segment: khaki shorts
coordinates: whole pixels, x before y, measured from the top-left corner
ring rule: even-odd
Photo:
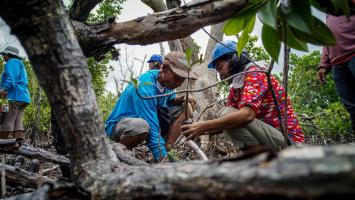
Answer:
[[[121,135],[122,136],[136,136],[140,134],[147,133],[149,133],[149,129],[150,129],[149,125],[144,119],[140,118],[132,118],[126,117],[128,118],[122,118],[116,125],[112,133],[111,138],[113,140],[119,143]]]
[[[258,119],[254,119],[252,122],[242,127],[229,129],[224,131],[225,134],[229,136],[237,149],[242,149],[259,144],[267,148],[275,150],[279,150],[287,146],[282,133],[277,129],[262,121]],[[222,117],[234,112],[238,111],[237,109],[230,107],[223,107],[218,113],[218,117]]]
[[[22,131],[24,130],[23,123],[24,111],[27,105],[26,103],[20,102],[9,102],[9,111],[5,113],[3,113],[2,120],[0,126],[0,130],[1,132],[16,131]]]

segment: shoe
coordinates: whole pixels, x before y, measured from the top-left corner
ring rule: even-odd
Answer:
[[[10,131],[1,131],[0,134],[0,139],[9,139],[12,132]]]

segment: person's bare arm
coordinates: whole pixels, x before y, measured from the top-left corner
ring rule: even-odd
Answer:
[[[232,113],[223,117],[211,120],[198,122],[190,125],[185,125],[181,127],[183,133],[187,138],[188,139],[192,139],[204,134],[208,134],[213,133],[220,132],[223,130],[240,127],[247,124],[251,122],[255,119],[255,112],[248,106],[244,107],[238,111]]]

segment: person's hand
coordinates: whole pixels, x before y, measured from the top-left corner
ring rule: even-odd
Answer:
[[[326,75],[328,74],[329,70],[325,68],[320,68],[317,72],[317,79],[321,84],[325,84],[326,82]]]
[[[195,110],[196,103],[195,99],[191,96],[189,96],[188,99],[188,101],[191,105],[193,110]]]
[[[7,91],[3,89],[0,89],[0,98],[5,98],[7,95]]]
[[[205,131],[205,127],[204,122],[197,122],[195,123],[181,126],[182,133],[186,138],[187,140],[194,139],[199,136],[204,134],[206,130]]]

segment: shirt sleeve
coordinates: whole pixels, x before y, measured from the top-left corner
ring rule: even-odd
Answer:
[[[19,75],[20,71],[20,67],[18,63],[10,61],[9,61],[5,64],[5,68],[4,75],[2,76],[4,80],[2,80],[2,89],[7,90],[5,91],[9,91],[14,88],[15,88],[16,82],[16,80]]]
[[[157,110],[158,102],[158,98],[150,99],[145,100],[140,98],[135,91],[133,96],[134,100],[134,106],[137,110],[137,114],[138,112],[140,117],[147,121],[150,127],[150,131],[146,140],[148,148],[150,149],[153,154],[155,160],[159,160],[161,158],[166,156],[167,152],[165,146],[165,142],[163,138],[160,133],[160,130]],[[156,95],[154,85],[147,85],[139,88],[139,93],[143,96],[151,96]],[[134,86],[130,89],[135,90]]]
[[[321,59],[318,69],[323,68],[327,68],[327,69],[331,68],[331,64],[329,56],[328,48],[325,46],[323,46],[322,52]]]
[[[265,95],[268,89],[268,86],[266,74],[258,72],[260,73],[250,73],[246,75],[244,83],[244,87],[241,93],[242,95],[241,100],[239,103],[239,109],[246,106],[250,106],[254,111],[257,114],[260,108],[263,96]]]

